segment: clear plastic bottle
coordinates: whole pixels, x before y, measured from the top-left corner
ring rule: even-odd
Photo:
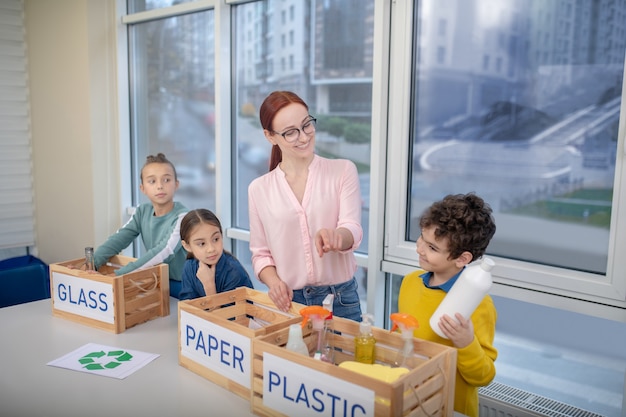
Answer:
[[[298,353],[300,353],[306,356],[309,356],[308,348],[306,344],[303,339],[302,330],[301,325],[297,324],[292,324],[289,328],[289,332],[288,341],[286,345],[286,349]]]
[[[417,319],[411,315],[406,313],[394,313],[389,316],[393,324],[391,332],[395,331],[396,329],[400,329],[403,342],[403,346],[398,351],[393,366],[396,367],[401,367],[411,369],[411,357],[413,356],[414,344],[414,331],[419,325]]]
[[[369,364],[374,364],[375,360],[375,348],[376,340],[373,335],[372,328],[373,316],[370,314],[362,314],[362,321],[359,328],[360,331],[358,336],[354,338],[355,346],[355,360],[360,363]]]
[[[326,317],[324,323],[324,330],[325,334],[324,339],[324,345],[322,349],[322,360],[334,364],[334,355],[335,351],[334,346],[334,332],[333,311],[334,295],[330,294],[323,300],[322,306],[331,313]]]
[[[326,338],[325,327],[325,318],[321,316],[312,316],[311,320],[312,322],[312,329],[313,339],[317,341],[316,344],[316,349],[313,358],[319,360],[325,360],[322,354],[326,343],[325,336]]]
[[[399,349],[394,362],[395,367],[409,368],[408,362],[413,353],[413,338],[411,334],[407,332],[402,332],[402,338],[404,341],[403,347]]]
[[[331,362],[328,358],[323,355],[323,351],[329,342],[326,341],[326,325],[325,327],[326,318],[331,314],[328,310],[318,305],[304,307],[300,311],[300,313],[303,317],[302,327],[311,319],[312,325],[312,337],[316,342],[315,352],[313,356],[314,359]]]
[[[492,282],[491,270],[496,263],[491,259],[486,257],[478,264],[471,265],[466,267],[436,310],[430,319],[430,325],[433,331],[443,338],[447,338],[441,331],[438,324],[442,316],[445,314],[456,320],[455,315],[458,311],[464,318],[468,319],[491,288]]]
[[[94,257],[94,251],[93,247],[86,247],[85,250],[85,270],[90,271],[94,271],[96,270],[95,266]]]

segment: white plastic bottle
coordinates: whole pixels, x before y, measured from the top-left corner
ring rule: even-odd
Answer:
[[[430,319],[430,325],[434,332],[443,338],[447,338],[441,331],[438,324],[442,316],[446,314],[456,320],[455,314],[460,313],[465,319],[469,318],[491,287],[492,283],[491,269],[496,265],[492,259],[484,257],[480,264],[471,265],[466,267],[448,293],[444,298]]]
[[[298,353],[309,356],[308,348],[303,339],[302,333],[302,329],[300,324],[292,324],[289,328],[289,332],[288,341],[286,345],[286,349]]]

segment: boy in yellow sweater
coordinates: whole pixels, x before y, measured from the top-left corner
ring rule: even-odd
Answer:
[[[491,297],[486,295],[470,318],[456,313],[456,320],[444,314],[437,326],[449,339],[441,338],[430,327],[429,320],[466,265],[482,256],[496,230],[491,208],[476,194],[447,195],[443,200],[433,203],[422,215],[419,223],[421,234],[416,243],[420,266],[424,269],[413,272],[404,277],[399,291],[398,312],[412,314],[421,325],[414,332],[415,337],[455,347],[457,351],[457,365],[454,410],[470,417],[479,417],[478,388],[489,384],[495,376],[495,360],[498,352],[493,345],[497,313]]]

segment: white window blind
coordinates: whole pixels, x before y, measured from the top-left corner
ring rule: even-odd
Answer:
[[[28,79],[23,0],[0,0],[0,249],[35,246],[31,144]]]

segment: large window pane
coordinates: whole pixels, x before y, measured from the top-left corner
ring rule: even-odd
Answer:
[[[363,198],[363,218],[364,239],[359,250],[367,252],[367,227],[369,219],[369,181],[372,62],[374,0],[299,1],[294,0],[277,2],[261,1],[237,6],[235,10],[235,93],[234,104],[236,156],[233,223],[236,227],[248,229],[247,187],[252,180],[268,171],[268,162],[271,148],[264,136],[258,118],[258,109],[264,98],[273,90],[292,90],[302,97],[310,107],[310,111],[318,120],[316,136],[317,153],[326,157],[351,159],[358,167]]]
[[[176,199],[190,208],[204,207],[215,211],[215,173],[214,62],[213,11],[205,11],[132,25],[130,29],[130,46],[131,86],[134,180],[138,182],[139,172],[147,155],[162,152],[175,164],[180,183]],[[140,203],[149,201],[138,190],[138,183],[133,188]]]
[[[444,2],[426,0],[416,9],[412,134],[413,151],[406,239],[415,241],[420,232],[415,220],[430,203],[448,194],[474,191],[486,199],[494,209],[498,230],[488,250],[494,255],[604,275],[607,271],[610,224],[626,39],[626,1],[484,0],[459,0]]]

